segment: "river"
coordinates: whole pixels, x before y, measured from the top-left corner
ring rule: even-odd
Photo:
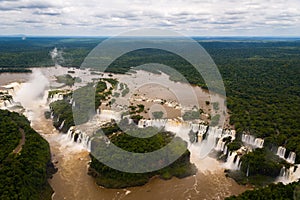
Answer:
[[[45,100],[48,88],[45,86],[44,94],[44,98],[32,101],[30,105],[25,108],[30,111],[31,126],[49,142],[52,155],[52,159],[58,169],[58,171],[49,182],[54,190],[53,200],[71,199],[74,200],[94,200],[129,199],[133,200],[148,199],[175,199],[223,199],[228,196],[239,194],[248,189],[244,186],[241,186],[231,179],[225,177],[223,165],[214,159],[208,157],[202,160],[196,159],[192,151],[191,161],[196,164],[198,171],[197,175],[181,179],[174,178],[166,181],[155,178],[145,185],[140,187],[134,187],[126,189],[108,189],[97,186],[91,176],[87,175],[88,165],[90,161],[89,154],[81,145],[73,143],[63,134],[59,133],[52,125],[51,120],[44,118],[44,111],[48,110]],[[0,74],[0,86],[12,82],[21,82],[29,80],[28,74],[5,74],[5,80],[1,78],[4,76]],[[50,84],[54,76],[58,72],[52,72],[51,68],[41,70],[49,80]],[[63,70],[63,74],[67,70]]]

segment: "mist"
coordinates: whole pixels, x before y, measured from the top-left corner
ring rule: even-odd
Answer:
[[[49,87],[49,83],[48,79],[44,76],[40,70],[36,69],[34,69],[32,75],[31,73],[30,79],[28,82],[21,84],[20,90],[16,91],[14,99],[16,102],[20,102],[24,108],[31,108],[37,105],[41,105],[37,102],[42,102],[46,103],[45,92]]]
[[[55,47],[52,51],[49,52],[50,55],[52,60],[55,64],[55,66],[60,66],[63,62],[64,64],[63,51],[64,50],[59,50]]]

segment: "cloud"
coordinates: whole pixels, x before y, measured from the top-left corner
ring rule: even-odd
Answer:
[[[43,9],[53,7],[53,4],[49,3],[51,2],[43,1],[26,1],[16,0],[14,1],[0,1],[0,10],[6,10],[6,11],[10,10],[14,10],[31,9]]]
[[[300,33],[300,10],[298,0],[270,0],[266,1],[256,0],[229,0],[225,1],[217,0],[173,0],[172,2],[165,0],[160,1],[150,0],[141,1],[135,0],[125,0],[121,1],[113,0],[91,0],[87,1],[75,0],[59,0],[55,1],[45,0],[0,0],[0,27],[5,29],[2,34],[10,34],[19,33],[25,30],[24,34],[39,34],[78,35],[113,35],[126,30],[134,29],[138,27],[166,28],[178,31],[188,35],[204,35],[215,34],[219,35],[228,34],[234,35],[255,33],[259,34],[288,35]],[[14,28],[7,24],[15,24]]]
[[[43,15],[54,16],[58,16],[62,14],[59,10],[37,10],[32,13],[35,15]]]

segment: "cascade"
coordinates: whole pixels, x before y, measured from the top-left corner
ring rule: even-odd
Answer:
[[[60,100],[63,100],[63,94],[58,93],[51,95],[51,96],[48,100],[49,104],[50,103]]]
[[[248,178],[249,176],[249,163],[248,165],[246,175]]]
[[[228,147],[225,145],[223,153],[225,156],[228,152]]]
[[[215,148],[216,151],[220,151],[223,152],[224,151],[226,142],[223,141],[223,138],[220,138],[217,143],[216,147]]]
[[[279,157],[285,159],[286,148],[285,148],[281,146],[279,148],[278,146],[277,154]]]
[[[286,148],[281,146],[279,146],[276,154],[277,155],[281,158],[292,164],[294,164],[296,159],[296,153],[294,152],[289,152],[289,154],[287,158],[285,158],[286,150]]]
[[[80,130],[75,130],[77,129],[73,126],[71,127],[70,127],[67,133],[67,138],[73,142],[75,143],[82,144],[90,153],[91,149],[91,140],[90,136],[89,136]]]
[[[59,128],[60,131],[63,127],[65,123],[65,119],[61,124]]]
[[[254,143],[254,147],[255,146],[259,148],[263,148],[264,140],[260,138],[256,138]]]
[[[280,175],[278,176],[282,177],[285,177],[286,173],[286,169],[285,166],[283,166],[280,171]]]
[[[288,184],[299,180],[300,178],[300,168],[299,170],[300,165],[294,165],[296,166],[292,166],[289,168],[288,169],[283,166],[281,170],[280,171],[279,178],[278,176],[278,181],[284,183],[284,184]]]
[[[250,145],[255,148],[263,148],[264,140],[260,138],[255,138],[254,136],[247,134],[242,134],[242,142],[246,143],[246,144]]]
[[[294,152],[290,152],[288,157],[286,161],[292,164],[296,163],[295,162],[296,157],[296,153]]]
[[[110,120],[109,121],[113,119],[117,121],[120,121],[121,119],[121,114],[122,113],[111,110],[101,110],[100,113],[100,120],[106,121]]]
[[[239,171],[241,169],[242,161],[240,161],[238,167]]]
[[[196,133],[199,131],[199,124],[192,124],[192,130],[195,134]]]
[[[228,155],[226,163],[224,164],[225,168],[233,170],[238,170],[240,165],[240,158],[237,154],[236,152],[230,152]]]

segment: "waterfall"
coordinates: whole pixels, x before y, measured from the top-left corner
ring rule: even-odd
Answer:
[[[199,131],[199,124],[192,124],[192,130],[195,134],[196,133]]]
[[[190,138],[189,133],[196,133],[196,141],[198,142],[192,144],[188,149],[194,149],[198,157],[202,158],[208,155],[214,148],[218,151],[222,151],[225,155],[229,152],[225,142],[223,142],[223,139],[230,136],[232,140],[235,139],[235,131],[228,130],[224,131],[220,128],[206,126],[202,124],[195,124],[188,122],[182,121],[178,119],[155,119],[149,120],[141,119],[138,123],[138,128],[153,127],[162,128],[166,131],[174,133],[179,137],[190,144]],[[237,161],[232,168],[237,169],[239,168],[239,161],[240,157],[236,157]]]
[[[52,97],[48,98],[48,102],[51,103],[52,103],[59,100],[63,100],[63,94],[59,93],[57,93],[52,95],[50,96]]]
[[[65,123],[65,119],[61,124],[59,128],[60,131],[63,127]]]
[[[109,121],[113,119],[117,121],[120,121],[121,119],[121,112],[117,112],[112,110],[101,110],[100,113],[100,120],[106,121],[110,120]]]
[[[255,139],[254,136],[247,134],[242,134],[242,142],[249,144],[254,144]]]
[[[285,159],[286,148],[285,148],[281,146],[279,148],[278,146],[277,154],[279,157]]]
[[[240,170],[241,169],[242,161],[239,161],[238,169]]]
[[[289,152],[288,158],[285,158],[286,150],[286,148],[281,146],[279,146],[276,154],[277,155],[281,158],[285,160],[289,163],[294,164],[295,162],[296,157],[296,153],[294,152]]]
[[[260,138],[255,138],[254,136],[247,134],[242,134],[242,142],[246,144],[250,145],[255,148],[263,148],[264,140]]]
[[[225,144],[225,147],[223,153],[225,156],[228,152],[228,148]]]
[[[228,155],[226,163],[224,165],[225,168],[233,170],[239,170],[240,162],[240,156],[238,156],[236,152],[230,152]]]
[[[67,133],[67,138],[71,141],[75,143],[82,144],[84,148],[88,150],[90,153],[91,149],[91,140],[90,136],[86,134],[80,130],[75,130],[77,129],[73,126],[71,127],[70,127]]]
[[[285,177],[286,175],[286,170],[285,166],[283,166],[280,171],[280,175],[278,176],[282,177]]]
[[[235,168],[239,170],[240,168],[241,163],[240,160],[240,156],[237,156],[235,163]]]
[[[254,146],[258,147],[259,148],[263,148],[264,140],[260,138],[256,138],[254,142]]]
[[[248,178],[249,176],[249,163],[248,165],[246,175]]]
[[[281,183],[287,184],[297,181],[300,179],[300,165],[295,165],[297,166],[292,166],[289,168],[288,169],[283,166],[280,172],[280,174],[278,178],[278,182],[283,182]]]
[[[3,100],[1,99],[2,97],[0,94],[0,109],[4,109],[4,110],[14,107],[16,105],[18,105],[12,100],[14,99],[8,98],[10,99]],[[6,94],[5,96],[4,94],[3,98],[7,98]]]
[[[294,152],[290,152],[288,157],[286,161],[292,164],[296,163],[295,162],[296,157],[296,153]]]
[[[218,141],[218,142],[215,148],[216,151],[220,151],[223,152],[224,151],[226,142],[223,141],[223,138],[220,138]]]
[[[149,120],[147,125],[150,126],[156,127],[157,128],[161,128],[165,126],[166,126],[167,120],[163,119],[155,119],[153,120]]]

